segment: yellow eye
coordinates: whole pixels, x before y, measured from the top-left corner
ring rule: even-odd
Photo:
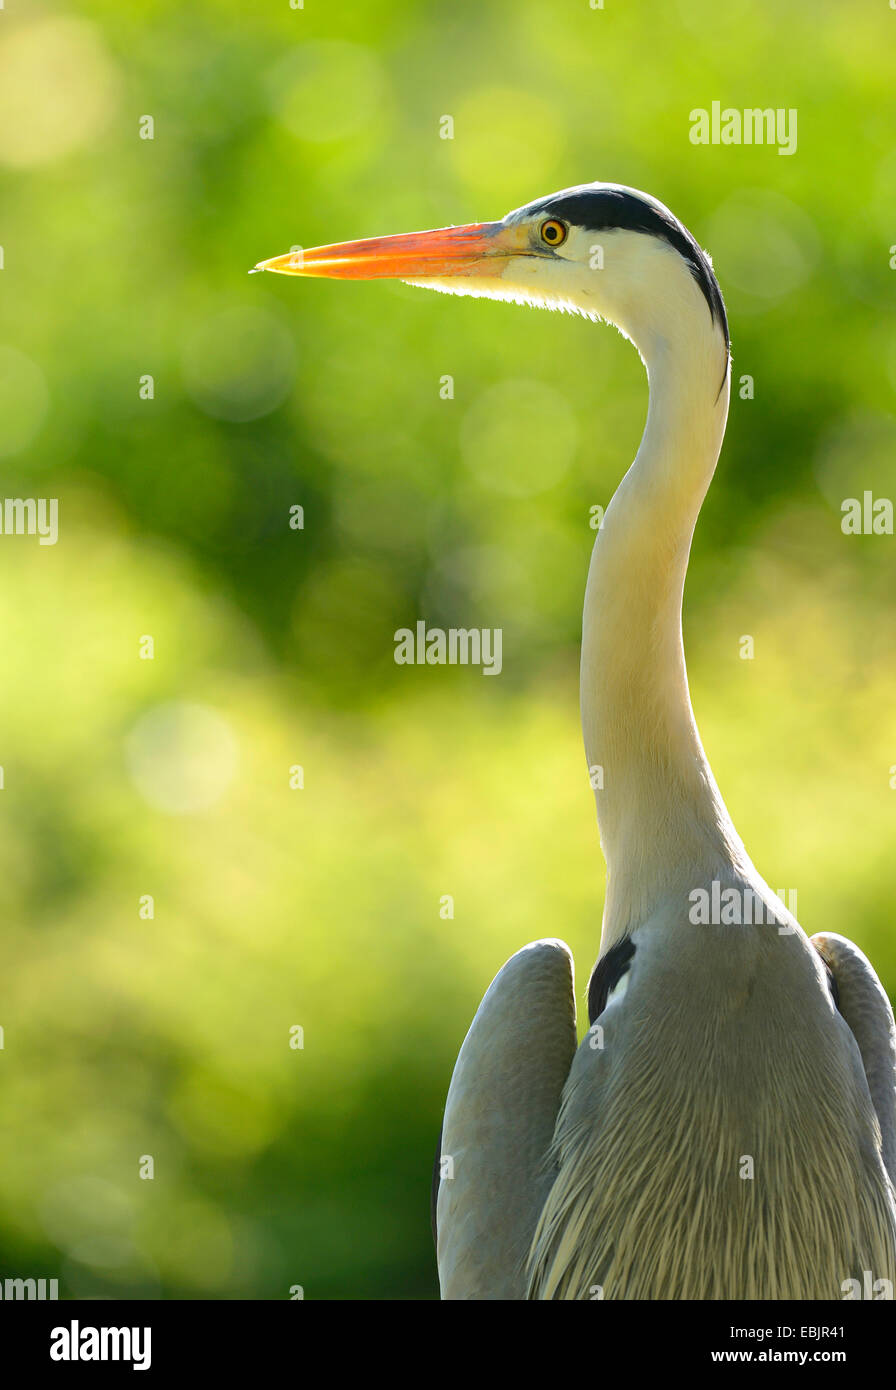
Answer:
[[[540,228],[541,239],[548,245],[552,247],[558,246],[564,242],[567,236],[567,227],[558,220],[551,219],[544,222]]]

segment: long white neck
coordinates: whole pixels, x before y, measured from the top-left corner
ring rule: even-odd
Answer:
[[[689,697],[681,627],[682,595],[693,529],[720,452],[728,410],[729,386],[725,344],[702,299],[694,295],[694,309],[663,332],[632,333],[646,363],[650,395],[647,422],[637,456],[610,503],[593,548],[584,607],[581,689],[583,729],[608,874],[601,952],[649,916],[664,896],[682,892],[682,903],[704,870],[712,877],[722,865],[749,863],[729,818],[701,746]]]

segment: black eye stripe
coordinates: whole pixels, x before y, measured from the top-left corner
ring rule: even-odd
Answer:
[[[729,343],[728,323],[723,298],[709,260],[687,228],[667,210],[655,207],[632,191],[613,185],[580,185],[538,200],[518,210],[516,215],[561,220],[567,224],[597,233],[607,230],[628,230],[661,237],[683,257],[708,305],[713,320],[721,326],[727,347]]]
[[[593,1023],[603,1011],[610,993],[628,969],[636,949],[630,938],[626,937],[615,945],[596,965],[589,982],[588,997],[589,1024]]]

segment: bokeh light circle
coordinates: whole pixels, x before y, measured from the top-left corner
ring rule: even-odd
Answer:
[[[754,307],[763,307],[795,291],[810,277],[821,256],[820,237],[812,219],[790,199],[768,189],[742,189],[732,194],[715,212],[707,225],[705,243],[715,260],[715,269],[724,285],[752,298]],[[739,306],[749,309],[751,301],[742,299]]]
[[[268,87],[273,108],[280,122],[297,138],[313,143],[328,143],[348,138],[379,123],[384,104],[386,82],[382,67],[370,51],[358,45],[340,41],[311,41],[295,47],[274,65],[268,73]]]
[[[126,741],[126,761],[131,778],[144,800],[153,807],[169,814],[185,814],[207,809],[221,799],[232,779],[236,768],[238,752],[236,739],[228,723],[212,709],[187,702],[170,702],[153,708],[136,722]]]
[[[467,411],[461,427],[461,448],[466,466],[481,484],[505,495],[519,497],[535,495],[555,485],[567,470],[573,459],[578,439],[578,427],[575,415],[567,400],[552,387],[534,380],[516,379],[501,383],[483,392]]]
[[[101,129],[117,103],[119,76],[95,25],[79,18],[46,16],[13,26],[0,43],[0,163],[16,168],[27,168],[56,159],[83,145]],[[4,16],[4,26],[12,22]]]
[[[202,320],[187,337],[182,352],[183,379],[187,391],[197,406],[212,417],[235,422],[253,420],[268,414],[281,404],[293,387],[296,353],[290,335],[275,316],[264,309],[248,306],[231,306]]]
[[[455,135],[449,146],[450,155],[458,173],[470,189],[483,200],[480,216],[484,220],[498,217],[541,192],[548,192],[567,137],[561,126],[557,103],[551,103],[526,88],[487,87],[476,90],[459,104],[456,112],[447,112],[455,117]]]

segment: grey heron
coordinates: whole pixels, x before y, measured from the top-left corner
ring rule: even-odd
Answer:
[[[709,258],[681,222],[655,198],[624,186],[597,183],[561,190],[488,223],[331,245],[262,261],[256,269],[335,278],[395,277],[423,287],[573,312],[615,324],[636,347],[648,372],[649,402],[642,442],[608,507],[594,544],[585,594],[580,695],[587,765],[601,771],[594,797],[608,879],[599,952],[588,990],[589,1031],[577,1047],[573,961],[564,942],[550,938],[525,946],[504,965],[488,989],[461,1047],[447,1096],[436,1190],[437,1253],[442,1296],[447,1299],[842,1299],[854,1282],[883,1298],[896,1282],[896,1037],[892,1009],[872,966],[857,947],[839,934],[808,936],[755,869],[729,816],[701,745],[689,695],[681,628],[683,587],[695,523],[719,456],[730,402],[730,344],[724,302]]]

